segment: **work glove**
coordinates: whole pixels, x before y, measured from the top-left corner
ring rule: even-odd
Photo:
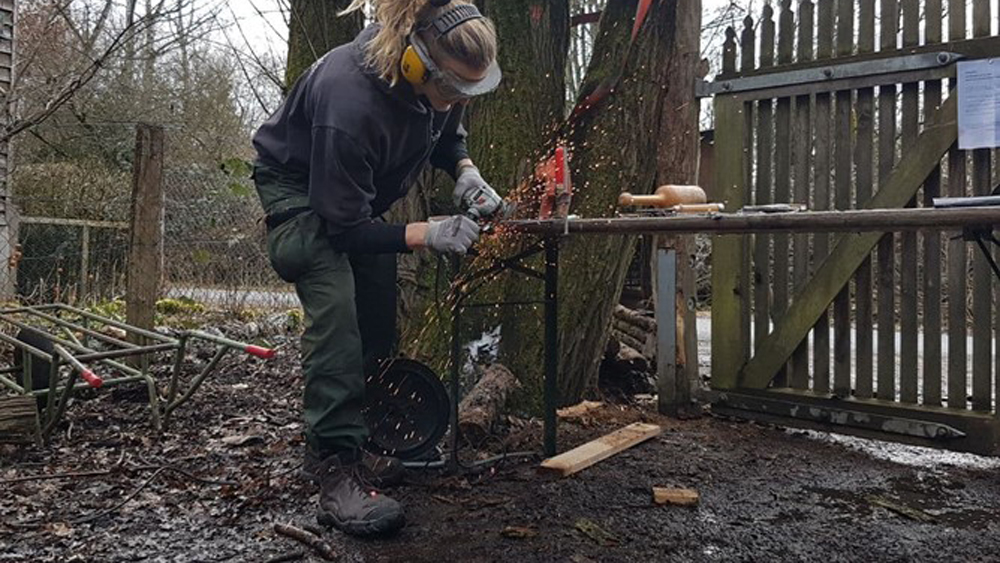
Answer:
[[[425,240],[425,245],[432,250],[441,253],[465,254],[479,236],[479,227],[477,223],[463,215],[456,215],[440,221],[430,221]]]
[[[453,194],[453,199],[456,206],[464,213],[475,219],[486,219],[491,217],[503,207],[503,201],[499,195],[482,177],[478,169],[474,166],[464,166],[458,176]]]

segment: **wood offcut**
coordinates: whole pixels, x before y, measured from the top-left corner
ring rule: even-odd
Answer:
[[[653,487],[653,500],[658,505],[695,506],[698,504],[700,499],[698,491],[692,489]]]
[[[559,475],[564,477],[569,476],[660,434],[662,430],[660,426],[646,423],[634,423],[559,455],[544,461],[539,468],[541,472]]]

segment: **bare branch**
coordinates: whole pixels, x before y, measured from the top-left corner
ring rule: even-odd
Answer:
[[[0,143],[7,142],[19,133],[42,123],[66,103],[84,86],[89,83],[114,53],[118,51],[123,45],[152,24],[152,20],[143,18],[119,32],[100,55],[92,59],[88,66],[58,89],[41,108],[25,117],[19,118],[5,124],[0,129]]]

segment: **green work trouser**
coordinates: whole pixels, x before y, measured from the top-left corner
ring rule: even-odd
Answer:
[[[362,413],[366,375],[374,375],[380,361],[392,355],[396,338],[396,256],[392,254],[370,255],[350,255],[335,251],[331,246],[320,218],[313,211],[306,211],[268,230],[268,252],[272,265],[282,278],[294,284],[305,315],[305,327],[301,342],[302,364],[305,378],[304,409],[307,442],[315,449],[334,450],[355,449],[367,441],[368,432]],[[270,177],[257,169],[258,190],[267,191]]]

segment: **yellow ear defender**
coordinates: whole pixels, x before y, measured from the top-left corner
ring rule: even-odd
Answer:
[[[462,4],[447,11],[428,23],[419,25],[414,29],[409,38],[409,44],[405,50],[400,63],[403,77],[410,83],[416,85],[425,83],[430,77],[429,67],[433,68],[433,61],[417,35],[423,31],[431,31],[438,38],[443,36],[462,23],[483,17],[474,4]],[[434,6],[439,7],[449,4],[450,0],[430,0]]]
[[[416,47],[411,43],[405,50],[401,60],[401,68],[402,74],[406,81],[412,84],[417,85],[425,83],[429,77],[427,66]]]

